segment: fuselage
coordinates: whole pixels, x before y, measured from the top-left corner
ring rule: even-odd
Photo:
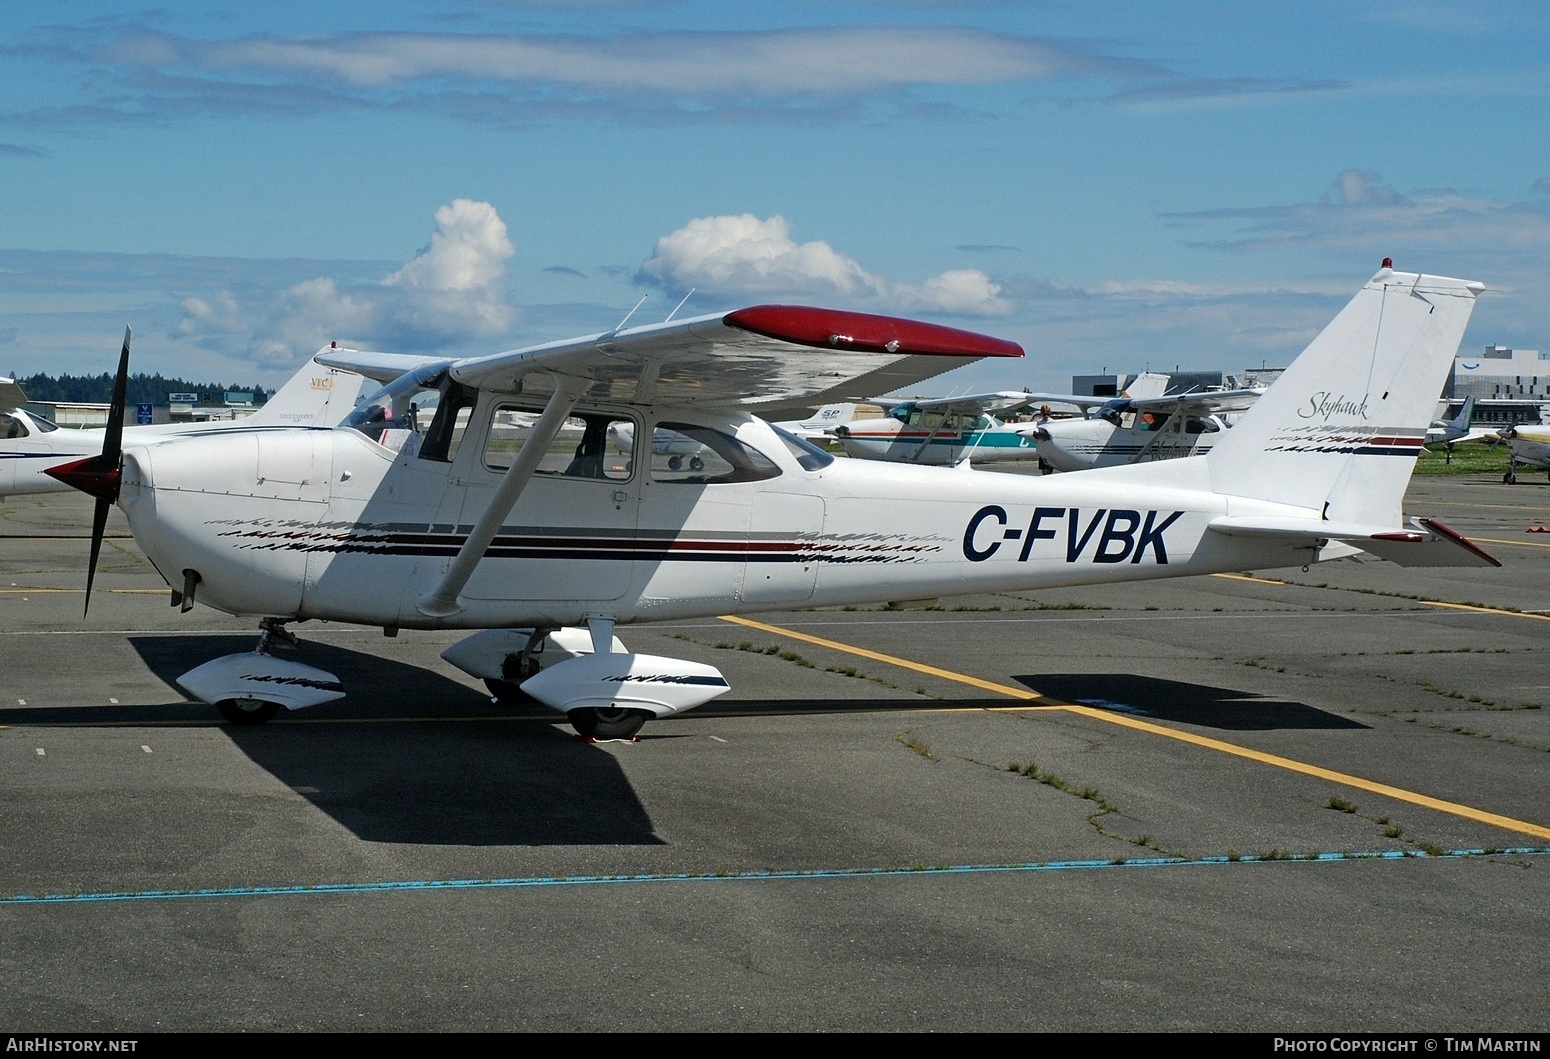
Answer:
[[[1228,499],[1210,492],[1203,461],[1179,461],[1154,470],[1143,502],[1123,471],[1048,477],[838,460],[749,416],[720,417],[667,408],[645,423],[635,409],[590,411],[599,439],[607,421],[629,421],[636,439],[681,432],[707,446],[704,472],[669,468],[667,457],[609,450],[594,460],[568,438],[528,481],[460,595],[457,612],[433,617],[422,608],[498,488],[514,456],[487,409],[471,416],[453,452],[434,439],[385,431],[376,439],[356,429],[289,429],[126,446],[120,501],[140,546],[173,587],[197,583],[197,601],[234,614],[336,620],[387,627],[464,628],[573,625],[600,614],[625,622],[824,605],[878,602],[1302,564],[1316,559],[1314,548],[1214,534],[1206,523],[1228,512]],[[1299,509],[1235,499],[1232,512],[1311,516]]]
[[[1101,417],[1057,420],[1039,426],[1033,434],[1039,456],[1056,471],[1075,471],[1202,454],[1210,449],[1226,425],[1216,416],[1192,417],[1177,423],[1171,418],[1159,430],[1152,430],[1136,416],[1133,424],[1117,424]]]
[[[1516,426],[1507,436],[1507,445],[1514,461],[1550,468],[1550,427],[1538,426]]]
[[[94,455],[102,451],[104,431],[61,428],[49,420],[18,408],[0,414],[0,497],[16,494],[46,493],[69,490],[70,486],[43,473],[46,468]]]

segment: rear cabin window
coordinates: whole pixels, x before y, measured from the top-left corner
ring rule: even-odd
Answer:
[[[650,444],[651,480],[665,483],[698,484],[718,484],[761,481],[779,476],[779,467],[766,456],[730,435],[708,427],[691,424],[664,422],[656,425]]]

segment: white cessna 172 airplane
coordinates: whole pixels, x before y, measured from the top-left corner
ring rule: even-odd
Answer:
[[[1214,391],[1196,391],[1182,394],[1144,393],[1133,386],[1126,395],[1109,399],[1068,395],[1037,395],[1046,401],[1074,404],[1089,412],[1086,416],[1017,425],[1020,432],[1034,441],[1039,457],[1055,471],[1073,471],[1204,454],[1218,441],[1231,422],[1230,415],[1244,411],[1265,391],[1260,388]],[[1141,376],[1139,381],[1161,378],[1164,389],[1169,376]]]
[[[242,724],[344,695],[333,674],[273,656],[270,642],[291,622],[320,619],[399,629],[482,629],[443,654],[500,695],[519,689],[565,716],[584,738],[631,738],[648,718],[677,715],[728,690],[713,666],[627,651],[613,632],[633,622],[1298,566],[1363,551],[1407,565],[1500,565],[1435,520],[1404,518],[1400,504],[1437,397],[1482,284],[1395,271],[1387,263],[1206,457],[1045,477],[837,459],[751,414],[846,392],[891,392],[978,357],[1021,355],[1013,343],[924,323],[816,308],[768,306],[620,330],[495,355],[414,365],[337,429],[215,434],[119,447],[53,472],[124,511],[137,541],[185,611],[197,602],[261,620],[258,649],[210,661],[178,678],[185,690]],[[701,441],[712,458],[701,472],[674,471],[638,448],[632,463],[586,461],[547,442],[569,416],[600,441],[612,421],[629,420],[638,439],[664,428]],[[488,424],[509,407],[542,414],[519,448],[489,443]],[[321,361],[384,378],[412,358],[339,350]],[[411,401],[438,405],[428,422],[393,435]]]
[[[322,365],[314,357],[252,414],[239,419],[123,427],[123,436],[137,444],[174,436],[230,430],[248,431],[286,427],[332,427],[352,411],[364,385],[371,381],[355,373]],[[71,487],[45,471],[65,461],[90,456],[103,450],[105,430],[64,428],[21,407],[27,397],[12,380],[0,379],[0,497],[65,491]]]

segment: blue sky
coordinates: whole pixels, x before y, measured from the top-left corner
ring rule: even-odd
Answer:
[[[961,369],[923,388],[933,394],[995,388],[1067,389],[1074,373],[1284,366],[1389,255],[1399,268],[1480,279],[1488,285],[1463,344],[1550,349],[1550,16],[1537,2],[1442,3],[1423,0],[1285,4],[930,0],[712,3],[695,0],[386,0],[276,4],[9,1],[0,14],[0,374],[110,371],[124,325],[135,328],[133,369],[232,384],[276,385],[326,342],[402,352],[479,354],[610,329],[644,297],[634,321],[662,319],[692,290],[681,316],[781,300],[911,316],[1015,339],[1028,351],[1023,362]]]

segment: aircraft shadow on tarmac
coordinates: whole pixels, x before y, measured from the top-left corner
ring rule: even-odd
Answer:
[[[309,641],[286,655],[335,673],[349,690],[347,697],[252,727],[229,726],[210,705],[185,701],[147,706],[102,706],[48,709],[48,724],[183,725],[205,721],[226,731],[234,745],[254,762],[363,840],[385,843],[487,845],[661,844],[639,799],[611,754],[575,738],[563,717],[538,705],[498,706],[479,691],[428,670],[380,656]],[[252,648],[253,636],[130,637],[130,643],[153,674],[176,690],[175,677],[208,658]],[[0,710],[0,724],[39,725],[38,710]]]
[[[1230,730],[1246,731],[1294,729],[1362,729],[1368,726],[1332,714],[1303,703],[1269,699],[1243,691],[1131,674],[1100,673],[1017,676],[1013,678],[1032,690],[1055,699],[1153,719]]]

